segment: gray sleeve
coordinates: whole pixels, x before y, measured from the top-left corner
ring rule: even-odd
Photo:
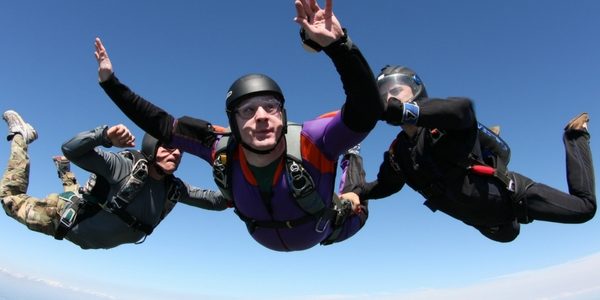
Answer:
[[[106,179],[110,182],[116,182],[121,177],[120,170],[121,165],[119,155],[114,153],[101,150],[99,146],[111,147],[110,141],[107,140],[105,132],[108,126],[101,126],[94,129],[80,133],[62,145],[62,151],[65,157],[79,167],[87,171],[98,174]]]
[[[224,198],[220,192],[207,189],[203,189],[184,183],[185,189],[179,201],[180,202],[192,206],[204,209],[221,211],[228,208],[228,201]]]

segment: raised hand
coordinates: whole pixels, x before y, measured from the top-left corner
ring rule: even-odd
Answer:
[[[333,0],[326,0],[326,4],[325,9],[322,9],[315,0],[295,0],[295,4],[297,15],[294,19],[296,23],[300,24],[305,31],[308,38],[323,47],[325,47],[342,37],[344,33],[341,25],[333,13],[332,6]]]
[[[104,82],[110,77],[113,72],[112,64],[109,58],[105,48],[101,41],[99,37],[96,37],[95,42],[95,56],[98,63],[98,70],[99,78],[100,82]]]
[[[107,137],[111,142],[113,146],[120,148],[135,147],[135,137],[125,125],[119,124],[109,128],[106,133]]]

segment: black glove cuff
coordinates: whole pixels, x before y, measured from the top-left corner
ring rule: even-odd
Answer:
[[[314,41],[308,38],[304,29],[305,28],[301,28],[300,31],[300,37],[302,41],[304,48],[308,51],[313,52],[317,52],[322,51],[323,47]]]
[[[351,49],[352,45],[352,41],[348,38],[347,31],[344,27],[343,30],[343,36],[329,45],[325,47],[323,47],[314,41],[309,38],[308,37],[303,27],[300,31],[300,35],[303,45],[306,50],[313,52],[319,52],[324,49],[327,52],[334,52],[338,49],[342,49],[347,50]]]
[[[113,146],[112,142],[108,137],[107,130],[108,132],[109,127],[105,125],[104,124],[102,131],[102,136],[101,134],[102,140],[102,146],[109,148]]]
[[[347,30],[344,28],[342,28],[344,35],[329,45],[323,48],[324,52],[328,54],[329,55],[343,51],[348,51],[352,48],[353,44],[347,33]]]

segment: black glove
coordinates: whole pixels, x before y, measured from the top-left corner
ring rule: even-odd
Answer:
[[[383,118],[388,124],[396,126],[405,125],[405,124],[416,125],[419,115],[419,107],[416,103],[412,102],[408,103],[403,103],[399,100],[395,98],[390,98],[388,101],[387,107],[383,114]]]
[[[388,99],[387,107],[384,112],[383,116],[383,120],[385,120],[388,124],[396,126],[402,125],[403,123],[402,121],[404,113],[404,107],[403,103],[399,100],[395,98]]]

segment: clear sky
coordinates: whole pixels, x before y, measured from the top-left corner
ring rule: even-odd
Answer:
[[[600,218],[576,225],[536,222],[522,227],[520,236],[513,243],[501,244],[488,240],[473,229],[441,213],[433,213],[422,204],[423,199],[408,188],[388,198],[370,202],[370,218],[362,231],[343,243],[291,253],[274,252],[255,243],[233,211],[212,212],[179,205],[142,245],[125,245],[109,250],[81,250],[78,246],[34,232],[6,216],[0,216],[0,299],[226,299],[536,299],[600,299]],[[3,1],[0,5],[0,110],[14,109],[37,128],[40,138],[29,147],[32,161],[29,194],[40,197],[61,189],[50,157],[60,153],[60,145],[79,132],[101,125],[127,124],[140,139],[143,134],[112,103],[97,84],[97,65],[93,55],[93,39],[100,35],[112,59],[117,76],[137,92],[176,116],[190,115],[225,126],[224,97],[230,84],[242,74],[258,72],[272,76],[284,90],[289,120],[300,122],[340,107],[345,97],[337,74],[327,55],[305,53],[300,44],[293,0],[240,1],[21,1]],[[333,10],[355,43],[359,45],[375,73],[385,64],[407,65],[418,71],[432,97],[467,96],[475,102],[479,120],[486,125],[501,125],[501,135],[512,147],[511,169],[566,192],[564,153],[560,134],[568,119],[583,111],[590,112],[592,134],[600,128],[600,68],[598,30],[600,26],[600,2],[594,0],[564,1],[509,0],[337,1]],[[374,180],[383,154],[398,130],[381,122],[361,146],[368,179]],[[215,189],[209,164],[187,154],[177,175],[194,185]],[[8,159],[9,145],[0,147],[0,161]],[[88,176],[83,170],[73,168],[81,182]],[[597,137],[592,137],[592,149],[600,149]]]

